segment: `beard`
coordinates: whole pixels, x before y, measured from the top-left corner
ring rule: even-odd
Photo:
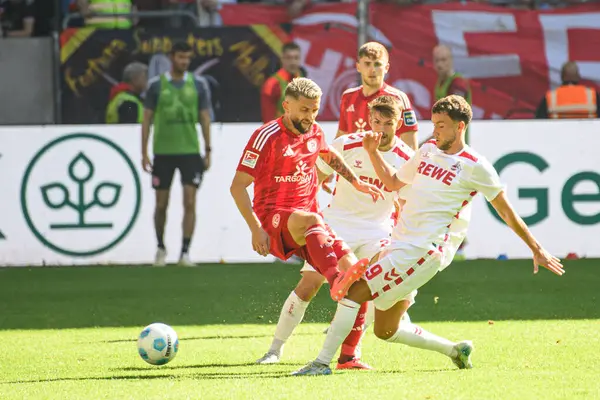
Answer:
[[[445,151],[449,150],[456,140],[457,136],[456,132],[453,137],[447,140],[443,141],[436,139],[436,144],[439,150]]]
[[[295,120],[290,118],[291,121],[295,129],[299,131],[302,134],[306,134],[312,125],[312,124],[305,128],[302,124],[301,120]]]

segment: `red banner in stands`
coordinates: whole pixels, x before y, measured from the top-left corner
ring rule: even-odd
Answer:
[[[371,25],[368,38],[388,45],[391,50],[391,69],[386,81],[409,94],[421,118],[428,118],[433,99],[433,89],[436,78],[432,63],[432,48],[439,43],[447,44],[453,51],[456,70],[470,78],[472,83],[475,118],[531,118],[535,109],[547,90],[560,84],[560,66],[568,60],[576,61],[586,83],[600,88],[600,4],[545,11],[516,10],[473,4],[451,4],[403,7],[375,3],[370,6]],[[336,119],[339,114],[339,102],[341,94],[346,88],[356,84],[357,75],[354,69],[357,41],[356,5],[346,3],[311,6],[302,16],[290,21],[283,7],[253,4],[224,5],[221,13],[225,25],[270,24],[292,23],[291,37],[303,48],[304,63],[309,75],[321,85],[325,93],[321,120]],[[270,45],[275,47],[286,39],[279,36],[277,40],[271,40]]]

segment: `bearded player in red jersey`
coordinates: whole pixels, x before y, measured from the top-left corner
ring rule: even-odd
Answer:
[[[287,86],[283,103],[285,115],[264,125],[253,133],[240,160],[230,190],[238,208],[252,232],[252,244],[255,251],[264,256],[271,254],[285,261],[294,254],[306,260],[326,278],[330,285],[331,296],[336,302],[345,296],[349,287],[362,276],[369,263],[368,259],[357,260],[349,248],[324,222],[319,209],[317,195],[319,186],[315,163],[319,157],[341,176],[346,179],[359,191],[371,196],[374,201],[383,196],[382,191],[375,186],[361,181],[338,153],[326,143],[324,132],[315,121],[319,108],[322,92],[317,84],[306,78],[296,78]],[[254,182],[254,203],[252,203],[246,188]]]
[[[402,121],[395,134],[414,150],[417,150],[418,142],[417,138],[418,122],[410,101],[405,93],[385,83],[384,78],[390,67],[388,50],[381,44],[376,42],[368,42],[360,47],[356,67],[361,76],[361,85],[357,87],[346,90],[343,94],[341,99],[339,125],[336,137],[351,133],[370,131],[368,103],[378,97],[386,95],[396,97],[400,102],[400,106],[403,110]]]

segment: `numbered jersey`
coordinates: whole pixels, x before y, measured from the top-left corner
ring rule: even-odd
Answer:
[[[397,137],[406,132],[418,131],[418,124],[415,112],[413,111],[411,103],[407,95],[403,92],[391,86],[384,84],[380,90],[368,97],[363,94],[362,86],[349,89],[343,93],[340,106],[339,130],[348,133],[358,133],[371,130],[369,123],[369,114],[368,103],[374,99],[386,95],[395,97],[400,101],[400,105],[403,110],[402,121],[396,132]]]
[[[330,203],[323,213],[327,222],[344,238],[345,231],[351,230],[366,239],[373,238],[385,238],[391,234],[393,223],[391,216],[394,210],[394,199],[398,197],[398,192],[393,192],[386,188],[378,177],[362,144],[364,133],[340,136],[332,142],[332,147],[338,151],[347,163],[361,180],[375,185],[384,191],[385,199],[380,199],[374,203],[370,195],[357,191],[348,181],[338,176],[333,195]],[[395,145],[389,150],[382,153],[385,160],[396,169],[400,168],[415,152],[400,140],[395,139]],[[322,172],[329,174],[333,172],[329,166],[319,159],[317,166]]]
[[[410,245],[417,249],[417,253],[422,254],[424,249],[430,249],[432,244],[441,248],[445,256],[441,268],[445,268],[450,262],[466,235],[471,215],[471,202],[478,193],[482,193],[488,201],[493,200],[503,189],[497,173],[489,162],[468,146],[456,154],[447,154],[437,148],[434,140],[430,140],[419,149],[413,157],[398,170],[397,175],[400,180],[410,185],[404,197],[406,201],[392,236],[399,246]]]

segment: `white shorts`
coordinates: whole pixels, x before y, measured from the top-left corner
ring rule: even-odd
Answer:
[[[383,238],[381,239],[377,239],[366,241],[346,242],[358,259],[366,258],[370,259],[377,254],[385,249],[391,242],[391,238]],[[300,272],[317,272],[315,268],[305,261],[303,266]]]
[[[403,243],[394,242],[393,247],[387,248],[381,256],[379,261],[373,264],[365,273],[364,277],[373,295],[373,301],[376,308],[383,311],[388,310],[398,302],[402,300],[410,300],[412,305],[417,290],[435,276],[441,265],[443,254],[437,249],[432,246],[430,250],[419,248]]]

